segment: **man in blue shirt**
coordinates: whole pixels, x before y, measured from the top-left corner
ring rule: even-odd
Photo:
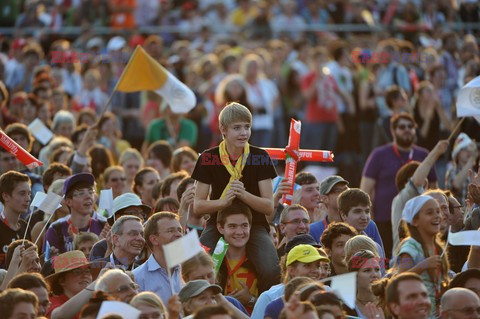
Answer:
[[[170,212],[159,212],[151,216],[146,223],[144,233],[146,243],[152,252],[148,260],[140,266],[132,271],[141,291],[151,291],[157,294],[162,300],[164,304],[168,304],[168,301],[172,294],[170,287],[170,280],[172,280],[172,285],[175,292],[178,293],[182,287],[180,271],[179,266],[174,267],[171,272],[171,279],[167,270],[167,266],[163,249],[163,246],[176,240],[182,236],[183,232],[177,215]]]

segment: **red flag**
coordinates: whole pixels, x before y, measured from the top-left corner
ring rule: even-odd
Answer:
[[[39,166],[43,166],[43,163],[34,157],[28,152],[19,145],[2,131],[0,129],[0,146],[12,154],[29,169],[33,169]]]

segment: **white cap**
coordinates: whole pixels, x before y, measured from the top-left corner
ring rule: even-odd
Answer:
[[[459,134],[455,141],[452,153],[452,158],[455,159],[455,158],[462,149],[466,148],[472,143],[472,139],[466,134],[462,132],[462,133]]]
[[[425,204],[427,202],[430,200],[434,200],[434,198],[430,196],[426,195],[422,195],[413,198],[407,201],[403,210],[402,215],[402,220],[406,221],[409,224],[411,224],[414,218]]]
[[[94,37],[90,39],[89,39],[86,44],[86,48],[89,49],[94,48],[92,47],[96,47],[103,48],[104,46],[104,41],[99,37]]]
[[[118,50],[122,48],[126,45],[127,42],[126,41],[123,37],[119,36],[114,36],[116,37],[111,38],[108,43],[107,46],[107,51],[114,51]]]

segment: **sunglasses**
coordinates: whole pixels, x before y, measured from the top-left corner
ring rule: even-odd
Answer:
[[[395,127],[398,129],[403,130],[407,129],[411,130],[415,127],[414,126],[413,124],[400,124]]]

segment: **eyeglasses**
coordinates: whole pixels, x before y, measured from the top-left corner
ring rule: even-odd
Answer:
[[[306,225],[308,225],[310,223],[309,219],[305,219],[307,218],[303,219],[294,219],[289,221],[285,221],[284,224],[292,224],[296,226],[298,226],[302,223]]]
[[[122,294],[120,293],[125,293],[131,290],[136,291],[138,290],[139,286],[135,283],[129,283],[131,284],[121,286],[112,292]]]
[[[111,182],[115,183],[121,181],[123,182],[127,180],[126,179],[125,177],[122,177],[118,178],[111,178],[110,181]]]
[[[73,192],[72,196],[75,197],[83,197],[87,195],[89,196],[93,196],[95,193],[96,192],[92,189],[84,189],[80,190]]]
[[[475,313],[480,315],[480,307],[475,308],[473,307],[464,307],[466,308],[456,309],[446,309],[449,311],[457,311],[462,313],[466,316],[469,316],[474,314]]]
[[[398,129],[403,130],[408,129],[410,130],[414,128],[414,125],[412,124],[400,124],[395,127]]]

